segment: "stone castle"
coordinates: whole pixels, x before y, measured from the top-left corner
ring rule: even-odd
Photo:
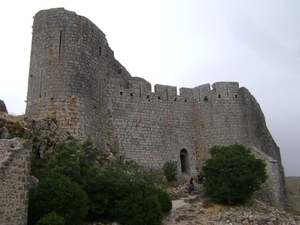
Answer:
[[[57,125],[57,136],[62,139],[70,135],[80,140],[92,139],[97,147],[136,162],[150,172],[161,173],[164,163],[171,161],[178,161],[178,174],[186,173],[194,177],[199,173],[205,159],[209,157],[208,149],[215,145],[227,145],[239,143],[249,147],[256,156],[265,160],[267,164],[268,180],[258,194],[259,198],[274,206],[282,208],[285,202],[285,177],[279,149],[268,130],[262,110],[256,100],[246,88],[242,87],[236,82],[217,82],[212,85],[206,84],[191,88],[181,88],[177,94],[177,87],[164,85],[155,85],[152,93],[150,82],[138,77],[132,77],[123,65],[114,58],[114,52],[110,49],[104,33],[88,19],[73,12],[60,8],[39,11],[34,18],[26,113],[26,116],[36,120],[48,118],[55,118]]]
[[[99,148],[112,152],[117,152],[128,159],[136,162],[151,172],[161,172],[165,161],[177,161],[179,174],[186,172],[191,175],[197,175],[205,159],[209,157],[208,149],[215,145],[228,145],[236,143],[240,143],[252,149],[256,155],[266,160],[268,167],[269,179],[268,194],[264,196],[275,205],[281,205],[283,201],[284,172],[281,162],[280,151],[269,132],[266,125],[264,116],[257,101],[246,88],[240,87],[237,82],[217,82],[212,85],[206,84],[191,88],[180,88],[179,95],[175,86],[155,85],[152,93],[150,83],[140,77],[132,77],[129,73],[114,57],[114,52],[110,49],[104,33],[94,24],[86,18],[61,8],[39,11],[34,18],[26,114],[27,116],[38,119],[47,118],[55,118],[58,126],[58,135],[69,134],[80,140],[92,139]]]

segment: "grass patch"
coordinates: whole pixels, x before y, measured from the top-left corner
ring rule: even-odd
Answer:
[[[300,216],[300,212],[296,210],[289,207],[288,207],[284,209],[286,210],[285,211],[290,214],[298,216]]]

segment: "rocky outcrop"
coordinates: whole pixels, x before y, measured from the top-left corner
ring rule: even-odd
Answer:
[[[254,198],[243,205],[231,206],[222,205],[213,203],[211,200],[204,195],[203,186],[196,183],[195,185],[196,195],[190,196],[184,186],[180,186],[169,191],[172,198],[173,208],[169,214],[165,216],[162,225],[176,225],[174,224],[182,225],[221,225],[225,224],[232,225],[241,225],[239,224],[256,225],[264,224],[271,225],[279,225],[283,224],[290,225],[296,225],[300,224],[300,214],[294,215],[287,212],[271,206]]]
[[[251,225],[261,224],[276,225],[284,224],[289,225],[298,225],[300,222],[300,217],[290,214],[286,212],[270,206],[258,200],[254,200],[245,205],[232,207],[210,203],[207,207],[204,198],[202,200],[190,203],[185,204],[180,207],[174,208],[169,215],[164,218],[163,225],[172,225],[176,224],[185,225],[221,225],[225,224],[236,225],[244,224]],[[187,203],[191,197],[186,199]]]
[[[3,112],[8,113],[6,106],[4,102],[5,101],[0,100],[0,112]]]

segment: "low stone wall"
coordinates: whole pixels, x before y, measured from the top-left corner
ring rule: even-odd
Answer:
[[[30,152],[29,147],[24,147],[25,143],[23,139],[16,138],[12,139],[1,139],[0,142],[0,225],[27,225],[28,200],[28,179],[30,167]]]

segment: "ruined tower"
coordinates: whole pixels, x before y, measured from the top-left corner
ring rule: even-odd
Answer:
[[[71,135],[81,140],[92,139],[98,147],[111,152],[117,152],[128,159],[136,162],[149,171],[161,173],[164,163],[170,160],[178,162],[178,172],[195,175],[199,172],[204,160],[209,157],[208,149],[215,145],[227,145],[239,143],[251,148],[253,153],[267,162],[269,179],[264,188],[263,199],[273,205],[282,206],[284,201],[284,173],[279,149],[273,139],[267,128],[264,116],[257,101],[246,88],[242,87],[236,82],[217,82],[212,85],[206,84],[191,88],[181,88],[178,95],[176,87],[164,85],[155,85],[152,93],[150,83],[141,78],[131,76],[127,71],[114,57],[113,51],[110,49],[104,34],[88,19],[59,7],[58,9],[42,10],[35,15],[34,20],[26,115],[36,119],[42,119],[48,117],[56,119],[58,127],[58,137]]]

